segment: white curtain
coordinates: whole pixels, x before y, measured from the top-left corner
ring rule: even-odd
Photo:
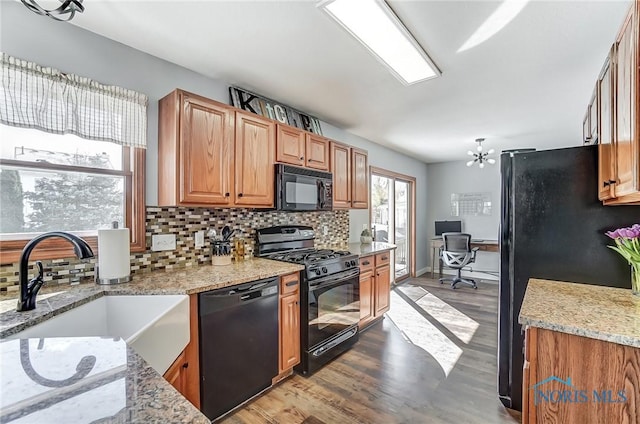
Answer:
[[[113,142],[125,146],[146,148],[147,136],[147,107],[148,99],[146,95],[120,87],[105,85],[90,79],[48,68],[2,53],[0,76],[2,87],[0,91],[0,122],[7,125],[39,129],[50,133],[63,134],[71,133],[87,139]]]

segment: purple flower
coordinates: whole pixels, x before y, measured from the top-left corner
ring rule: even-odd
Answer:
[[[630,227],[625,227],[617,229],[613,231],[606,232],[605,234],[609,237],[615,240],[620,238],[627,239],[640,239],[640,224],[635,224]]]

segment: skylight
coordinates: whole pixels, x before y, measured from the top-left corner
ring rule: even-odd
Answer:
[[[441,72],[424,51],[385,2],[381,0],[331,0],[323,2],[319,5],[325,11],[390,69],[390,70],[403,84],[408,85],[439,76]]]

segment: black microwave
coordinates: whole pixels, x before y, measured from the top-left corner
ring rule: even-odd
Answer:
[[[315,211],[332,210],[333,197],[332,193],[333,179],[331,173],[286,165],[282,164],[276,164],[275,175],[276,173],[276,209],[286,211]]]

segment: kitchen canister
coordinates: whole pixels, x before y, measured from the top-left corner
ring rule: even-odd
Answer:
[[[99,284],[113,284],[122,283],[130,281],[130,242],[129,229],[125,228],[118,228],[118,223],[114,222],[111,229],[98,230],[98,265],[96,271],[96,282]]]

